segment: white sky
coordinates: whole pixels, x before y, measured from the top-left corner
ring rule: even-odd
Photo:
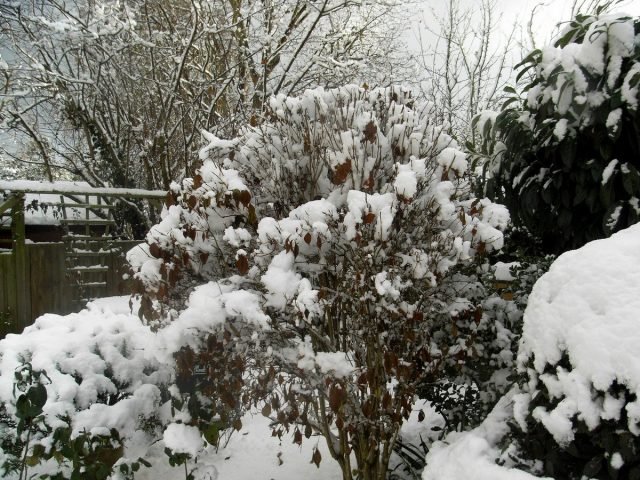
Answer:
[[[553,34],[559,21],[568,21],[573,0],[496,0],[496,9],[500,15],[498,27],[505,36],[509,34],[515,24],[521,24],[523,35],[526,35],[526,24],[529,20],[532,9],[537,5],[539,5],[534,18],[533,28],[538,46],[549,44]],[[418,31],[422,32],[423,40],[425,35],[424,28],[421,24],[433,22],[431,9],[434,9],[436,13],[443,12],[449,0],[419,0],[422,4],[422,12],[416,16],[412,31],[407,40],[412,45],[417,44]],[[625,0],[610,11],[628,13],[634,16],[640,16],[640,0]],[[459,0],[462,6],[468,7],[480,6],[481,0]]]
[[[504,26],[507,31],[514,22],[526,23],[529,19],[530,13],[537,4],[543,5],[538,9],[535,17],[534,26],[536,33],[540,35],[540,41],[546,43],[555,28],[558,21],[568,21],[573,0],[497,0],[498,8],[504,12],[506,21]],[[640,1],[626,0],[619,5],[611,9],[611,12],[621,12],[628,13],[632,15],[640,15]],[[475,0],[462,0],[463,2],[473,4]]]

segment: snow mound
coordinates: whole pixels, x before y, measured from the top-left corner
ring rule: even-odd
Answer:
[[[533,416],[544,425],[561,445],[573,439],[572,420],[575,416],[592,430],[598,426],[601,420],[619,420],[624,406],[628,419],[628,428],[635,435],[640,434],[640,357],[637,347],[640,343],[640,261],[640,223],[605,239],[592,242],[577,250],[565,253],[556,260],[549,271],[534,285],[524,317],[524,327],[518,358],[520,371],[528,371],[532,393],[536,390],[538,381],[542,382],[552,397],[561,400],[553,410],[548,411],[543,407],[534,408]],[[626,403],[608,391],[614,383],[625,386],[637,399]],[[594,389],[604,396],[604,400],[596,398]],[[566,356],[570,365],[566,366]]]
[[[426,466],[422,476],[422,480],[531,480],[538,478],[521,470],[497,464],[495,460],[501,457],[501,452],[497,444],[507,433],[509,429],[507,422],[511,413],[513,391],[500,400],[494,409],[479,427],[473,430],[465,432],[454,432],[450,434],[442,441],[435,442],[431,447],[426,459]]]

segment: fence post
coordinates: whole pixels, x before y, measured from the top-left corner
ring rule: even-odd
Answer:
[[[28,287],[26,251],[25,240],[26,236],[25,227],[24,204],[24,194],[20,193],[15,193],[16,201],[12,209],[12,244],[15,264],[17,305],[16,318],[15,317],[16,327],[18,332],[31,323],[30,312],[30,300],[28,294]]]

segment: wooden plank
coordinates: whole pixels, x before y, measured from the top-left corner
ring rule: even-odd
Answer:
[[[125,256],[128,251],[141,243],[140,241],[123,241],[118,244],[120,248],[106,259],[106,264],[110,267],[107,276],[107,294],[112,296],[119,295],[126,295],[131,293],[131,280],[127,280],[123,279],[123,274],[129,273],[129,268]]]
[[[16,206],[16,204],[20,201],[19,197],[12,195],[2,203],[0,205],[0,212],[4,217],[4,212],[8,212]]]
[[[73,203],[51,202],[43,202],[38,204],[39,206],[58,207],[63,207],[71,209],[79,209],[100,210],[117,209],[118,205],[105,203],[101,204],[83,203]]]
[[[112,240],[111,237],[99,236],[95,236],[79,234],[73,234],[69,235],[62,236],[63,241],[70,242],[105,242],[111,244]]]
[[[0,334],[19,332],[36,318],[46,313],[66,314],[79,309],[82,305],[77,302],[82,291],[73,285],[65,275],[66,252],[64,243],[36,243],[26,245],[26,257],[29,284],[25,290],[31,292],[28,309],[30,314],[26,321],[17,322],[16,316],[18,291],[15,279],[16,269],[15,255],[11,253],[0,253]],[[108,268],[108,272],[89,273],[82,276],[93,285],[88,286],[83,295],[99,296],[125,295],[130,292],[129,282],[122,280],[122,274],[128,271],[124,256],[126,252],[140,243],[140,241],[117,241],[118,249],[112,252],[106,252],[104,266]],[[9,324],[3,324],[2,320],[10,320]],[[93,261],[91,258],[77,260]],[[79,263],[74,267],[82,267]]]
[[[15,263],[13,253],[2,253],[0,256],[0,289],[1,293],[0,314],[0,339],[9,333],[17,333],[16,317],[17,303],[15,276]]]
[[[15,194],[18,201],[14,206],[12,210],[12,227],[13,251],[15,264],[16,292],[17,300],[16,323],[18,328],[26,326],[31,323],[31,316],[30,287],[28,279],[28,267],[25,241],[24,194]]]
[[[67,270],[68,271],[81,274],[96,273],[103,273],[108,271],[109,267],[107,266],[101,266],[96,265],[92,266],[84,266],[68,267]]]
[[[6,309],[8,304],[8,300],[6,297],[6,286],[8,279],[7,270],[5,266],[5,258],[11,255],[10,253],[0,252],[0,316],[2,316]],[[0,318],[0,323],[2,322],[2,318]],[[0,331],[3,329],[0,327]]]
[[[46,313],[66,314],[72,311],[72,298],[70,294],[64,272],[65,253],[63,244],[57,243],[40,243],[27,245],[30,257],[31,289],[31,300],[32,320]]]
[[[91,219],[61,219],[60,222],[61,224],[76,225],[101,226],[112,226],[116,224],[113,220]]]
[[[105,281],[99,282],[101,281],[97,281],[95,282],[91,282],[79,284],[75,284],[75,287],[78,288],[84,289],[85,288],[95,288],[97,287],[102,288],[106,288],[107,286],[107,282]]]
[[[71,252],[67,253],[67,258],[83,258],[90,257],[88,258],[94,257],[92,258],[99,257],[105,257],[110,255],[110,254],[115,251],[111,250],[104,250],[100,251],[83,251]]]

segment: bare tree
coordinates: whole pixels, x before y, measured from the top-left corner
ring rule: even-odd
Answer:
[[[398,62],[390,62],[391,52],[398,44],[392,39],[396,2],[366,4],[353,0],[229,0],[214,2],[191,0],[67,1],[25,0],[0,6],[0,34],[8,52],[6,69],[0,69],[13,80],[0,84],[5,90],[2,129],[30,142],[38,153],[34,161],[45,166],[52,177],[63,171],[97,185],[132,186],[150,188],[168,188],[172,181],[193,173],[199,165],[197,153],[202,129],[224,137],[236,134],[241,124],[259,122],[269,96],[280,93],[293,94],[311,86],[332,86],[351,81],[385,84],[398,74]],[[26,162],[24,152],[4,151]]]
[[[421,36],[420,41],[421,53],[420,57],[421,66],[427,73],[427,81],[423,82],[424,94],[435,103],[440,118],[448,123],[458,140],[466,141],[471,133],[470,127],[472,118],[480,111],[496,105],[501,98],[502,91],[509,78],[512,62],[510,49],[514,44],[515,26],[505,39],[498,38],[497,28],[499,17],[496,0],[477,0],[474,5],[464,5],[458,0],[447,0],[445,13],[439,13],[432,7],[431,13],[435,26],[427,26],[427,35]]]

